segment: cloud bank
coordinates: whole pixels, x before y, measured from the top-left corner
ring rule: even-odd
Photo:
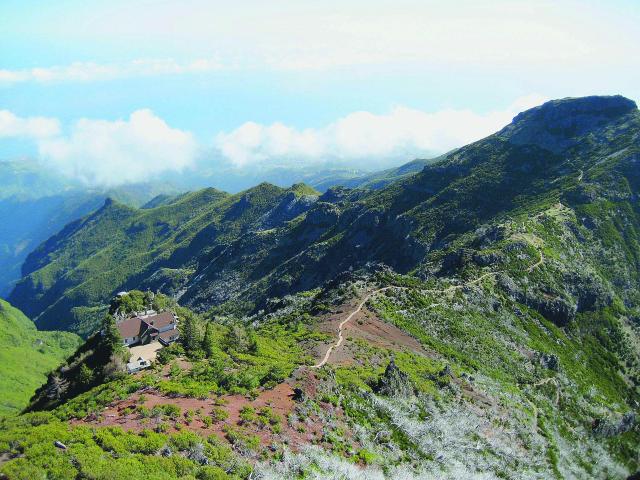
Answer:
[[[163,120],[155,115],[149,110],[139,110],[132,113],[128,120],[113,121],[82,119],[74,124],[69,135],[44,139],[38,142],[40,157],[65,175],[76,178],[86,183],[110,186],[148,180],[168,171],[180,171],[191,165],[196,155],[197,145],[191,133],[172,128]]]
[[[194,51],[204,59],[213,51],[224,54],[224,63],[238,63],[244,68],[262,68],[272,70],[321,70],[359,65],[405,64],[453,67],[475,65],[494,69],[506,66],[534,68],[547,73],[553,68],[580,67],[623,68],[638,56],[636,46],[640,41],[639,14],[632,2],[614,7],[604,2],[564,1],[515,2],[508,0],[445,2],[436,0],[352,1],[303,2],[292,0],[278,2],[278,7],[263,1],[226,2],[207,0],[185,0],[181,2],[152,0],[143,2],[100,2],[89,9],[60,4],[56,9],[25,9],[29,15],[17,15],[5,24],[3,34],[10,39],[17,33],[64,42],[57,47],[70,44],[93,45],[98,38],[101,49],[107,47],[118,53],[142,51],[171,52],[179,59],[190,58]],[[103,65],[91,63],[76,63],[60,66],[0,71],[0,78],[6,82],[98,79],[124,75],[179,73],[202,69],[213,70],[221,67],[220,62],[184,64],[171,60],[138,60],[126,65]]]
[[[20,117],[7,110],[0,110],[0,138],[10,138],[8,137],[21,138],[42,139],[58,135],[60,131],[60,124],[57,119],[44,117]]]
[[[430,113],[398,105],[386,114],[379,114],[363,111],[351,113],[321,128],[298,129],[279,123],[264,125],[248,121],[231,132],[220,132],[215,138],[215,146],[221,155],[238,168],[269,164],[301,164],[335,162],[367,169],[384,167],[404,160],[441,153],[487,136],[509,123],[518,112],[544,102],[545,98],[537,95],[531,95],[517,100],[504,110],[476,113],[472,111],[448,109]]]
[[[20,117],[6,110],[0,111],[0,137],[25,137],[34,141],[41,160],[62,174],[92,185],[110,186],[151,180],[165,174],[191,169],[210,172],[231,167],[240,172],[267,170],[274,167],[337,167],[373,170],[399,165],[415,158],[431,157],[482,138],[500,129],[521,111],[544,102],[543,97],[533,95],[516,100],[505,109],[481,113],[465,110],[448,109],[435,112],[426,112],[403,106],[396,106],[386,113],[378,114],[365,111],[353,112],[322,127],[302,129],[280,123],[265,125],[250,121],[229,132],[220,132],[214,136],[213,146],[199,145],[192,133],[172,127],[148,109],[135,110],[126,120],[79,119],[63,133],[58,120],[44,117]],[[199,155],[206,148],[213,151],[213,155]]]

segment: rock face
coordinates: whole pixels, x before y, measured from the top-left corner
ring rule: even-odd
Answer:
[[[442,262],[441,273],[450,273],[454,271],[462,268],[472,260],[474,252],[468,249],[460,249],[445,255]]]
[[[548,292],[524,292],[507,274],[502,274],[497,277],[498,283],[509,297],[514,300],[536,310],[541,315],[554,323],[560,327],[565,327],[574,319],[578,310],[578,306],[559,296]]]
[[[594,96],[578,98],[568,98],[546,102],[541,106],[530,109],[519,114],[514,118],[512,123],[497,134],[512,144],[522,145],[526,144],[537,145],[553,152],[557,153],[576,144],[581,136],[600,128],[613,118],[636,111],[637,107],[634,101],[618,95],[616,96]]]
[[[559,326],[566,326],[575,318],[577,307],[571,304],[566,300],[560,297],[548,299],[546,298],[534,297],[527,299],[527,305],[537,310],[542,315],[550,320],[555,324]]]
[[[474,254],[472,258],[474,263],[479,266],[484,267],[491,266],[503,263],[505,261],[504,257],[500,254],[496,252],[491,252],[486,254],[478,253]]]
[[[524,304],[540,313],[544,317],[561,327],[568,325],[575,317],[577,310],[577,305],[571,303],[564,298],[546,293],[524,292],[507,274],[502,274],[497,276],[498,283],[508,296],[512,299],[520,303]]]
[[[303,213],[310,209],[313,204],[317,201],[318,195],[297,195],[292,191],[283,198],[281,202],[264,216],[261,227],[267,229],[277,227]]]
[[[540,353],[538,357],[540,363],[543,367],[553,371],[559,371],[559,360],[558,356],[554,354]]]
[[[333,204],[319,201],[308,213],[306,219],[307,223],[311,226],[325,228],[337,223],[340,213],[339,208]]]
[[[636,416],[632,411],[624,415],[618,420],[614,421],[605,419],[595,419],[592,426],[593,433],[598,436],[605,437],[611,437],[622,434],[631,430],[636,424]]]
[[[407,398],[413,395],[414,390],[407,375],[397,367],[394,360],[392,359],[386,368],[384,373],[378,381],[373,390],[377,394],[386,396]]]

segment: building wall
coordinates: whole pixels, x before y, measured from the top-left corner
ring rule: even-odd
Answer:
[[[176,329],[176,324],[174,323],[157,330],[161,333],[162,332],[163,332]]]

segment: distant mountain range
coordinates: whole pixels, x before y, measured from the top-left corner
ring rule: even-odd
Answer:
[[[139,184],[109,189],[88,188],[78,183],[59,176],[33,161],[23,160],[14,162],[0,161],[0,219],[4,227],[0,230],[0,296],[7,296],[14,282],[22,276],[20,268],[28,253],[71,221],[93,212],[103,204],[106,198],[115,198],[129,205],[141,206],[160,194],[175,194],[179,191],[167,184]]]
[[[24,414],[0,419],[0,471],[10,478],[43,477],[56,470],[61,478],[548,478],[625,478],[640,470],[637,452],[640,434],[640,112],[633,101],[617,96],[558,99],[518,114],[504,129],[429,162],[415,161],[398,168],[348,181],[321,191],[301,182],[285,187],[264,183],[234,194],[211,188],[178,194],[160,194],[139,207],[107,196],[98,208],[67,224],[25,256],[21,277],[7,298],[44,330],[68,330],[88,339],[37,388]],[[132,376],[123,373],[131,352],[123,347],[112,312],[167,308],[179,316],[180,341],[160,351],[157,366]],[[35,355],[40,333],[27,330],[19,312],[3,302],[0,319],[21,338],[0,335],[0,351],[16,345],[24,356]],[[36,380],[31,378],[8,409],[17,409]],[[34,376],[22,368],[16,377]],[[53,345],[50,358],[63,353]],[[44,377],[45,362],[35,376]]]
[[[249,311],[262,306],[266,298],[316,287],[341,272],[380,261],[400,272],[418,271],[476,229],[522,212],[535,211],[558,200],[577,209],[591,198],[609,198],[608,188],[615,182],[615,197],[632,199],[636,179],[634,164],[639,114],[633,102],[619,97],[559,100],[520,114],[513,123],[490,137],[454,151],[425,166],[421,161],[367,178],[365,184],[380,187],[374,190],[333,188],[322,194],[300,184],[287,189],[266,184],[232,195],[211,188],[187,194],[156,208],[139,210],[110,199],[94,213],[71,224],[34,250],[23,265],[23,277],[8,298],[35,320],[40,328],[63,328],[90,334],[95,317],[112,293],[135,286],[161,290],[177,296],[181,302],[201,310],[242,299]],[[636,270],[629,268],[629,278],[635,278]]]
[[[376,188],[401,176],[416,173],[427,161],[417,160],[396,169],[373,173],[344,169],[320,170],[283,168],[252,172],[237,170],[207,174],[195,174],[187,172],[153,182],[127,185],[111,188],[87,187],[76,181],[60,176],[39,163],[26,159],[18,161],[0,161],[0,219],[6,227],[0,232],[0,296],[6,296],[21,275],[20,268],[27,254],[69,222],[92,212],[101,206],[108,197],[130,206],[147,208],[159,205],[181,192],[191,190],[196,186],[210,184],[233,192],[262,181],[267,181],[277,185],[289,185],[302,181],[322,191],[337,185]]]

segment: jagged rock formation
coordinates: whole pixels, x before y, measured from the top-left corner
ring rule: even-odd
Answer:
[[[376,394],[392,397],[408,398],[415,392],[407,375],[398,368],[393,358],[392,358],[382,375],[373,389]]]
[[[593,430],[594,434],[603,437],[613,437],[629,431],[635,427],[637,423],[635,412],[628,412],[620,418],[616,420],[606,419],[596,419],[593,423]]]

